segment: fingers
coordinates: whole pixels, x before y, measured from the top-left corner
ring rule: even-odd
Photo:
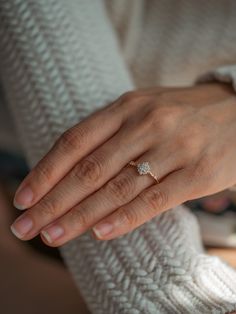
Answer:
[[[141,192],[145,186],[149,186],[154,181],[148,176],[142,178],[137,174],[135,169],[131,167],[126,167],[117,176],[106,184],[98,191],[73,208],[63,216],[41,230],[41,234],[47,244],[54,246],[59,246],[75,237],[77,237],[91,227],[100,220],[122,205],[131,200]],[[62,232],[58,232],[59,229]]]
[[[77,164],[72,169],[59,183],[34,206],[29,209],[13,223],[12,228],[13,232],[21,239],[27,240],[37,235],[41,228],[45,226],[64,214],[74,206],[88,196],[100,188],[123,168],[133,156],[133,154],[137,155],[140,151],[140,146],[146,149],[145,145],[141,143],[140,137],[136,138],[136,133],[134,130],[129,132],[129,138],[127,139],[125,128],[123,129],[92,153]],[[24,221],[28,221],[26,229],[20,225],[24,225]]]
[[[73,166],[84,157],[93,151],[97,147],[110,138],[113,134],[117,132],[128,116],[132,116],[133,113],[137,112],[137,106],[141,105],[150,101],[154,95],[158,92],[156,88],[154,89],[146,89],[138,91],[132,91],[124,94],[108,106],[94,113],[75,126],[71,128],[67,131],[58,139],[54,145],[41,161],[35,166],[23,181],[15,193],[14,204],[18,209],[26,209],[36,204],[54,185],[58,183]]]
[[[128,203],[147,187],[152,185],[155,181],[150,175],[139,175],[135,167],[127,166],[117,176],[105,184],[102,188],[73,208],[66,214],[49,225],[41,231],[45,243],[54,246],[59,246],[80,235],[103,218],[124,204]],[[159,176],[162,177],[166,175],[169,170],[173,170],[175,160],[172,156],[172,164],[170,168],[170,161],[166,158],[159,162]],[[149,156],[149,160],[155,156],[158,161],[158,153],[154,154],[149,152],[140,157],[140,161],[143,160]],[[156,172],[154,165],[152,170]],[[153,159],[151,163],[155,164]]]
[[[95,113],[67,131],[60,137],[52,148],[38,164],[34,168],[24,180],[19,187],[16,192],[14,200],[14,205],[19,209],[25,209],[31,207],[57,183],[77,162],[92,151],[98,146],[106,141],[110,137],[120,128],[122,121],[122,111],[117,110],[116,115],[113,114],[111,108],[107,107],[105,109]]]
[[[174,172],[169,175],[159,184],[154,185],[146,189],[133,200],[129,203],[121,207],[101,221],[93,227],[93,234],[97,239],[106,240],[112,239],[127,233],[159,214],[186,201],[189,196],[189,186],[185,176],[186,170],[182,169]]]

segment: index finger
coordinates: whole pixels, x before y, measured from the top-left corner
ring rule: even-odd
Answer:
[[[92,151],[98,146],[103,143],[119,129],[123,120],[121,111],[117,110],[115,116],[113,110],[112,111],[113,106],[108,106],[96,112],[62,134],[50,150],[38,163],[25,178],[18,188],[14,198],[14,206],[20,209],[25,209],[30,207],[37,203],[43,196],[49,192],[52,187],[62,179],[77,162]]]

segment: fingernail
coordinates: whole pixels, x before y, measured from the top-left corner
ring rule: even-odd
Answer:
[[[19,209],[22,210],[27,208],[31,206],[30,205],[33,199],[33,193],[32,189],[28,187],[25,187],[21,189],[20,188],[19,192],[17,191],[15,196],[14,199],[14,206]]]
[[[27,216],[25,216],[17,219],[10,227],[12,232],[16,237],[21,239],[24,235],[25,235],[31,230],[33,226],[33,222],[32,219]]]
[[[113,225],[110,223],[101,223],[97,225],[93,228],[93,230],[94,232],[98,238],[101,238],[106,235],[110,233],[113,229]]]
[[[42,230],[41,233],[47,241],[47,242],[51,243],[60,237],[64,234],[64,230],[61,226],[55,225],[54,225],[50,227],[45,230]]]

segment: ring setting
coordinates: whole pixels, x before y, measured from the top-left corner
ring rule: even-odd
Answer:
[[[143,175],[148,174],[152,176],[157,182],[158,184],[159,182],[159,180],[156,175],[151,172],[151,170],[150,163],[146,161],[139,163],[133,162],[135,161],[131,161],[130,160],[129,165],[131,165],[136,167],[139,174],[139,175]]]
[[[143,162],[138,164],[137,165],[137,169],[140,175],[148,174],[149,173],[151,169],[149,163],[147,162]]]

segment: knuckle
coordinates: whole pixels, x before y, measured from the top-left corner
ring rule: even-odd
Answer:
[[[72,128],[64,132],[60,138],[57,144],[60,150],[64,151],[78,150],[82,145],[82,143],[85,137],[85,130],[81,127],[77,128]]]
[[[106,189],[107,189],[109,195],[111,195],[117,199],[121,201],[123,201],[127,199],[127,196],[135,194],[134,193],[135,187],[135,183],[133,178],[130,176],[126,175],[122,174],[124,175],[120,175],[116,178],[108,182],[107,185]]]
[[[54,168],[51,164],[47,163],[39,163],[36,168],[32,173],[37,179],[38,182],[40,183],[51,182],[53,177],[54,169]]]
[[[79,207],[73,209],[70,213],[71,222],[76,226],[79,225],[83,227],[81,228],[84,228],[89,225],[90,220],[89,212],[79,206]]]
[[[153,98],[152,97],[151,95],[147,95],[141,91],[135,90],[137,91],[131,91],[127,92],[120,96],[120,97],[118,102],[122,105],[127,105],[125,104],[129,103],[129,105],[136,105],[137,103],[144,102],[151,102],[149,101]]]
[[[165,209],[168,203],[168,197],[167,193],[157,188],[153,189],[151,189],[147,191],[140,194],[140,197],[144,203],[148,205],[149,210],[151,210],[151,212],[156,213],[157,211]]]
[[[120,96],[116,102],[115,106],[116,110],[121,110],[122,108],[122,111],[126,112],[126,110],[132,110],[131,108],[135,109],[137,106],[148,103],[151,101],[152,97],[151,95],[148,95],[138,90],[134,90],[136,91],[129,91]]]
[[[120,100],[123,102],[129,102],[133,100],[136,96],[137,95],[135,91],[129,91],[127,92],[122,95],[121,94]]]
[[[56,214],[59,209],[59,205],[57,201],[52,198],[50,198],[46,196],[40,201],[37,207],[39,207],[40,213],[43,216],[47,218],[51,218],[56,216]]]
[[[138,218],[135,212],[136,211],[130,210],[126,210],[128,209],[121,208],[118,213],[118,219],[122,224],[127,225],[131,227],[137,225],[138,223]]]
[[[99,159],[94,156],[90,156],[85,159],[80,162],[82,163],[77,164],[72,171],[72,177],[74,177],[77,179],[88,182],[89,183],[93,183],[100,179],[100,178],[102,174],[102,170],[103,168],[102,163]]]
[[[168,130],[175,122],[176,120],[176,116],[174,110],[167,106],[157,106],[155,103],[152,109],[147,113],[146,118],[146,119],[152,127],[154,127],[159,130],[162,131]]]

